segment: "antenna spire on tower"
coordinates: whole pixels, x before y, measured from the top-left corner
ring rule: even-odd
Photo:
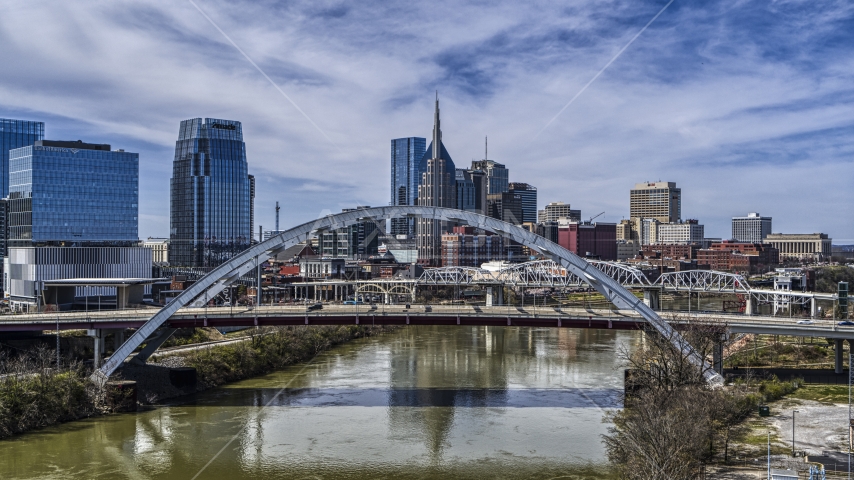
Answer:
[[[440,158],[441,154],[441,138],[440,119],[440,115],[438,95],[438,91],[436,91],[436,96],[434,118],[433,145],[433,153],[432,158]]]

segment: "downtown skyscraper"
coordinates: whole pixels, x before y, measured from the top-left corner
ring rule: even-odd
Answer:
[[[426,150],[426,139],[419,137],[410,137],[391,140],[391,198],[390,205],[396,206],[417,205],[418,201],[418,186],[421,181],[421,163]],[[396,218],[391,220],[391,234],[396,235],[402,235],[415,236],[415,220],[410,218]]]
[[[173,266],[216,267],[249,246],[252,238],[254,179],[249,173],[241,122],[208,118],[182,121],[176,146],[171,183],[169,261]]]
[[[421,181],[418,187],[418,205],[451,208],[456,208],[456,168],[451,158],[443,144],[440,123],[439,102],[437,97],[435,104],[433,138],[421,161]],[[444,232],[449,231],[449,227],[446,222],[430,219],[419,219],[417,223],[416,242],[419,263],[429,266],[441,266],[441,237]]]

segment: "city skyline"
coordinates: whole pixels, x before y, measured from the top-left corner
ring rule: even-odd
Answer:
[[[629,216],[628,192],[636,182],[675,181],[683,190],[683,217],[701,219],[708,236],[727,237],[732,217],[756,210],[774,218],[775,233],[828,233],[836,243],[854,243],[854,225],[840,219],[854,158],[854,149],[845,134],[854,123],[850,62],[852,33],[842,28],[854,15],[847,4],[755,6],[730,3],[708,6],[672,4],[575,102],[543,130],[544,125],[667,3],[589,5],[566,11],[501,4],[489,11],[466,5],[456,6],[441,27],[449,33],[440,42],[390,21],[395,7],[359,6],[326,8],[300,4],[261,16],[257,6],[199,1],[199,7],[311,118],[315,129],[192,5],[58,6],[20,5],[0,19],[0,30],[9,43],[0,58],[21,68],[0,79],[0,117],[46,122],[46,137],[59,140],[96,139],[140,153],[140,238],[169,235],[168,181],[174,149],[174,124],[192,116],[239,119],[244,124],[250,172],[257,177],[256,225],[273,226],[275,201],[282,203],[282,228],[352,205],[381,205],[388,202],[388,140],[428,134],[433,89],[439,88],[445,111],[444,142],[462,165],[482,156],[482,137],[490,135],[490,157],[513,170],[511,181],[530,183],[538,188],[538,209],[555,200],[570,203],[585,215],[606,211],[601,221],[616,222]],[[347,27],[354,18],[377,25],[378,36],[399,42],[379,42],[363,31]],[[355,61],[377,67],[357,69]]]

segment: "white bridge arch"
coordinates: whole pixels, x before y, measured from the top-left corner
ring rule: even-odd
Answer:
[[[612,277],[566,249],[544,238],[515,225],[482,215],[454,209],[422,206],[391,206],[372,208],[328,215],[287,230],[280,234],[250,247],[204,276],[155,314],[132,335],[113,354],[90,378],[102,385],[129,355],[166,323],[169,318],[181,308],[187,306],[201,307],[229,285],[254,269],[261,263],[290,247],[328,230],[334,230],[365,221],[375,221],[405,217],[431,219],[465,224],[496,233],[544,254],[571,273],[586,282],[619,308],[634,310],[665,337],[671,338],[675,346],[695,365],[701,369],[707,382],[719,385],[723,380],[692,347],[665,321]],[[134,359],[143,362],[163,341],[153,340]]]

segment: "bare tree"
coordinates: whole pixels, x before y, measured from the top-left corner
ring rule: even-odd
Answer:
[[[708,404],[697,397],[703,393],[695,388],[684,387],[675,389],[643,390],[632,400],[630,408],[612,414],[609,419],[613,424],[604,440],[609,459],[617,468],[621,478],[629,480],[656,480],[660,479],[685,480],[696,478],[709,455],[708,447],[712,432],[708,421],[709,411],[702,407]]]
[[[721,406],[718,400],[726,398],[724,393],[709,389],[703,375],[705,370],[713,368],[711,362],[714,350],[724,339],[726,324],[721,321],[697,321],[688,317],[675,316],[668,320],[681,333],[666,336],[653,329],[645,330],[641,347],[632,351],[625,347],[620,353],[628,370],[626,389],[625,409],[613,413],[605,420],[614,424],[603,437],[609,458],[625,479],[693,479],[700,473],[703,464],[711,458],[718,433],[722,431],[727,445],[731,434],[731,419],[738,417],[735,413],[727,416],[728,407]],[[687,342],[706,363],[701,367],[696,366],[683,354]]]

